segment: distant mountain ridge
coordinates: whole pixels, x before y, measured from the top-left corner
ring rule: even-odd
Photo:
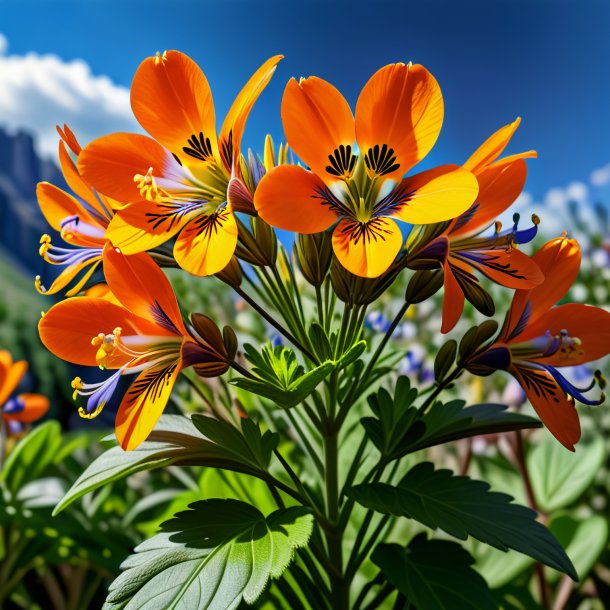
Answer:
[[[33,136],[23,131],[11,133],[0,126],[0,247],[8,256],[12,263],[32,277],[43,270],[43,263],[38,253],[39,237],[44,233],[51,231],[40,210],[36,198],[36,184],[41,181],[48,181],[62,188],[66,186],[60,170],[52,161],[39,157],[35,149]]]

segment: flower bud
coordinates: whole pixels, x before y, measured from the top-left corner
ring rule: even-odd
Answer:
[[[274,229],[261,218],[258,216],[250,218],[250,229],[241,221],[237,219],[238,229],[238,241],[236,249],[236,256],[241,259],[253,265],[262,266],[272,266],[276,263],[278,245],[276,235]]]
[[[331,235],[327,232],[323,232],[312,234],[298,234],[295,246],[295,254],[298,265],[305,279],[313,286],[320,286],[323,282],[329,270],[332,258],[332,246]]]
[[[422,302],[433,296],[443,285],[443,273],[440,269],[432,270],[427,269],[415,271],[409,281],[406,291],[405,299],[408,303],[415,304]]]
[[[185,342],[182,349],[183,366],[192,366],[197,374],[202,377],[215,377],[221,375],[227,371],[236,354],[238,342],[234,332],[229,326],[224,327],[222,334],[214,322],[208,317],[202,314],[194,313],[191,317],[191,333],[192,341]]]
[[[242,279],[242,273],[241,266],[236,257],[232,257],[232,259],[224,269],[215,275],[222,281],[233,288],[237,288],[241,285]]]

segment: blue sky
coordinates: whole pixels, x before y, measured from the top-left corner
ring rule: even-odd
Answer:
[[[599,188],[589,183],[591,172],[610,163],[610,3],[604,0],[450,1],[287,2],[233,0],[189,2],[176,0],[66,1],[0,0],[0,30],[8,43],[4,55],[55,54],[65,63],[82,58],[94,75],[107,75],[117,88],[128,87],[139,61],[156,51],[174,47],[191,55],[202,66],[212,86],[220,117],[251,72],[270,55],[281,52],[286,57],[253,113],[247,129],[246,143],[259,149],[266,131],[281,139],[279,108],[283,86],[289,77],[315,74],[334,82],[353,105],[361,87],[374,70],[391,61],[411,61],[424,64],[439,80],[445,99],[445,124],[436,148],[424,165],[463,161],[487,135],[520,114],[523,122],[511,146],[511,152],[535,148],[541,157],[531,162],[527,188],[534,198],[543,198],[549,189],[576,181],[586,184],[591,197],[610,194],[608,184]],[[104,118],[97,110],[87,119],[103,131]],[[49,123],[66,117],[50,116]]]

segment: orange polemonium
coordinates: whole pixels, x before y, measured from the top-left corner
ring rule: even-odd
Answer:
[[[216,375],[226,370],[231,359],[223,349],[206,341],[194,329],[185,327],[174,292],[167,278],[146,253],[126,256],[109,247],[105,261],[105,274],[108,286],[116,300],[83,296],[70,298],[53,306],[42,318],[39,324],[40,337],[45,346],[57,356],[72,363],[116,370],[105,382],[86,384],[79,377],[73,381],[74,395],[87,397],[86,406],[78,410],[82,417],[95,417],[110,399],[122,375],[137,375],[121,401],[116,418],[116,435],[122,447],[127,450],[133,449],[146,439],[163,411],[178,375],[184,367],[211,364]]]
[[[595,387],[597,374],[587,388],[577,388],[558,371],[557,367],[576,366],[596,360],[610,353],[610,313],[600,308],[581,304],[566,304],[553,307],[556,302],[563,298],[578,275],[581,257],[580,249],[576,241],[564,237],[551,240],[532,257],[545,276],[545,280],[533,289],[516,291],[502,329],[495,342],[472,363],[470,370],[476,374],[486,374],[497,368],[507,369],[521,384],[532,405],[547,428],[564,446],[571,450],[580,437],[580,426],[574,400],[590,405],[600,404],[604,400],[590,400],[583,395]]]
[[[15,393],[18,386],[26,371],[28,366],[26,361],[13,362],[11,354],[5,350],[0,350],[0,411],[2,418],[2,424],[8,434],[19,432],[24,424],[32,422],[42,417],[49,410],[49,402],[47,398],[39,394],[29,393]]]
[[[208,80],[194,61],[178,51],[169,51],[144,60],[135,74],[131,92],[132,109],[137,120],[154,139],[143,135],[118,133],[103,137],[91,143],[79,157],[79,170],[99,191],[128,204],[118,211],[108,230],[108,238],[127,255],[152,249],[175,237],[174,256],[182,268],[197,275],[209,275],[221,271],[230,261],[237,243],[237,227],[230,195],[232,190],[240,194],[244,189],[239,176],[240,145],[249,112],[274,73],[281,56],[272,57],[257,70],[238,95],[228,113],[217,136],[214,105]]]
[[[40,254],[47,262],[64,268],[48,289],[43,286],[40,276],[36,276],[36,289],[43,294],[54,294],[66,288],[72,281],[77,280],[72,287],[65,292],[68,297],[79,293],[102,263],[103,251],[107,242],[106,231],[113,216],[113,207],[116,203],[95,192],[80,174],[69,153],[68,148],[78,158],[82,150],[76,138],[70,129],[64,125],[63,130],[57,127],[60,136],[59,149],[59,160],[64,177],[76,197],[47,182],[40,182],[37,187],[37,198],[42,212],[51,226],[60,233],[63,240],[76,248],[65,248],[52,245],[50,236],[45,234],[41,238]]]
[[[436,223],[456,217],[470,207],[479,191],[476,179],[467,169],[448,164],[407,178],[402,177],[429,152],[437,140],[443,119],[443,100],[438,83],[426,69],[419,65],[397,63],[385,66],[376,72],[362,89],[356,105],[355,119],[346,100],[331,84],[317,77],[289,81],[284,92],[281,110],[283,124],[288,145],[310,169],[293,165],[277,166],[264,176],[255,193],[254,200],[258,213],[268,223],[282,229],[303,233],[321,232],[334,225],[332,241],[335,254],[345,268],[355,275],[377,278],[389,267],[403,246],[402,234],[394,218],[412,224]]]
[[[497,222],[494,234],[488,238],[480,236],[516,199],[522,191],[526,180],[527,170],[525,159],[538,156],[535,151],[528,151],[498,159],[521,122],[518,117],[514,122],[501,128],[483,143],[463,165],[475,175],[479,184],[479,192],[475,202],[468,210],[452,221],[442,234],[424,247],[421,255],[428,259],[436,252],[441,260],[444,271],[444,296],[441,332],[446,333],[453,329],[461,316],[466,298],[486,315],[494,314],[486,308],[491,301],[484,293],[475,274],[476,270],[496,283],[512,289],[529,289],[541,283],[544,278],[539,268],[529,256],[517,249],[517,245],[530,242],[536,235],[538,219],[534,216],[532,228],[518,230],[519,215],[515,215],[513,227],[501,233],[501,225]]]

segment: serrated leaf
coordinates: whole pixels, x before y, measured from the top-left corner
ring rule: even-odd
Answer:
[[[247,378],[238,378],[230,381],[238,387],[270,399],[278,405],[285,408],[291,408],[299,404],[304,400],[312,393],[319,383],[325,379],[335,367],[335,362],[327,362],[298,377],[285,388],[280,388],[273,384],[262,380],[255,380]]]
[[[496,610],[497,606],[485,581],[471,566],[474,562],[473,558],[457,543],[441,540],[427,540],[424,534],[415,537],[406,549],[396,544],[381,544],[375,550],[372,556],[372,561],[379,566],[388,582],[401,592],[414,607],[424,610]]]
[[[313,518],[304,508],[296,507],[278,510],[266,517],[251,505],[234,500],[212,500],[192,503],[189,510],[179,513],[172,519],[162,525],[163,532],[136,548],[136,552],[123,563],[123,573],[112,583],[104,606],[105,610],[136,610],[150,607],[187,610],[196,609],[233,610],[243,601],[250,604],[256,601],[271,578],[278,578],[291,562],[295,549],[306,545],[312,532]]]
[[[279,440],[279,435],[270,431],[261,434],[260,427],[248,418],[241,419],[241,431],[229,422],[198,414],[192,414],[192,421],[196,428],[207,438],[217,445],[222,452],[226,454],[227,458],[250,465],[255,468],[264,470],[268,468],[273,450],[277,447]]]
[[[49,421],[37,426],[34,430],[18,443],[9,456],[0,475],[0,479],[8,491],[13,495],[17,494],[21,486],[37,478],[55,461],[56,455],[62,444],[61,431],[59,423],[55,421]]]
[[[567,574],[574,580],[578,578],[570,559],[550,531],[535,519],[536,513],[531,509],[512,503],[512,496],[491,491],[487,483],[473,480],[464,476],[454,476],[450,470],[435,470],[433,464],[424,461],[412,468],[396,486],[380,483],[358,485],[348,491],[348,495],[364,506],[382,513],[411,518],[433,529],[439,528],[459,539],[466,540],[469,535],[480,541],[502,550],[513,549]]]
[[[590,486],[606,458],[607,453],[605,443],[601,436],[586,440],[579,444],[576,453],[569,452],[552,438],[548,436],[539,440],[527,455],[527,463],[536,499],[541,509],[546,512],[550,512],[566,506],[575,501]]]
[[[95,459],[80,476],[52,513],[57,514],[81,496],[103,486],[141,471],[151,470],[172,465],[203,465],[221,467],[245,472],[249,469],[239,462],[229,460],[224,450],[201,435],[188,417],[175,415],[162,415],[157,425],[146,441],[133,451],[126,452],[120,446],[114,446]]]

